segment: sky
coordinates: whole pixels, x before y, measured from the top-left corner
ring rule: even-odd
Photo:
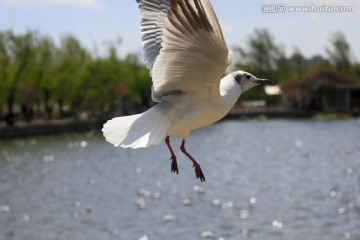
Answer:
[[[256,28],[269,30],[277,44],[281,45],[289,57],[297,48],[306,57],[317,55],[326,56],[325,47],[330,47],[330,40],[336,31],[340,31],[344,34],[350,44],[355,61],[360,62],[360,1],[356,0],[311,0],[255,0],[251,1],[239,0],[211,0],[213,6],[223,30],[225,39],[231,49],[236,46],[245,47],[250,36]],[[57,44],[63,35],[70,34],[78,38],[85,47],[95,55],[105,55],[108,43],[114,43],[121,37],[121,42],[118,46],[119,56],[124,56],[129,53],[142,53],[139,12],[136,0],[0,0],[0,31],[11,30],[17,34],[21,34],[33,29],[44,35],[51,36]],[[311,12],[291,12],[292,6],[310,7]],[[333,9],[344,6],[350,7],[350,11],[341,9],[336,12],[329,12]]]

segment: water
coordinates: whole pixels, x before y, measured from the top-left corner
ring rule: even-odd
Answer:
[[[92,239],[157,240],[173,239],[177,240],[211,239],[220,240],[255,239],[360,239],[360,120],[326,121],[295,121],[278,120],[274,121],[226,121],[192,133],[187,143],[187,149],[201,163],[207,182],[201,183],[195,179],[192,164],[177,150],[180,175],[170,173],[170,156],[165,145],[137,150],[113,148],[97,133],[32,138],[0,142],[0,239],[5,240],[52,240],[63,239],[86,240]],[[172,140],[173,146],[180,146],[180,140]]]

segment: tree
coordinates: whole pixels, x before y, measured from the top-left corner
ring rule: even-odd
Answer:
[[[34,51],[33,53],[34,36],[33,32],[29,32],[23,35],[15,35],[9,30],[4,38],[5,42],[5,48],[7,48],[8,53],[8,57],[9,63],[5,72],[6,77],[5,82],[7,90],[4,95],[6,99],[7,107],[7,112],[6,119],[8,124],[12,125],[15,121],[14,116],[14,105],[17,99],[17,92],[19,89],[19,84],[22,79],[26,77],[26,73],[29,69],[33,56]]]
[[[340,72],[347,73],[351,73],[352,71],[352,66],[353,58],[351,54],[350,47],[349,43],[348,43],[346,38],[343,33],[339,32],[336,32],[330,40],[331,46],[331,48],[325,48],[325,50],[327,54],[332,65],[337,68]]]
[[[290,61],[290,65],[293,70],[293,74],[292,78],[296,78],[297,77],[303,73],[305,73],[304,72],[306,68],[305,59],[302,54],[298,48],[295,48],[294,52],[290,58],[289,61]]]
[[[83,106],[84,109],[88,109],[92,115],[113,115],[114,113],[118,114],[125,111],[123,101],[125,99],[132,102],[139,102],[139,98],[135,97],[138,93],[133,88],[133,82],[137,85],[135,77],[137,69],[133,62],[129,62],[128,58],[120,59],[117,55],[116,45],[120,42],[119,41],[115,44],[108,44],[108,55],[105,57],[95,59],[89,69],[89,73],[88,88],[85,95],[85,100]]]
[[[9,31],[7,32],[0,32],[0,110],[2,106],[6,101],[6,93],[8,89],[7,87],[8,83],[8,73],[10,64],[10,56],[9,49],[8,44],[9,46],[9,39],[10,33]]]
[[[42,111],[40,106],[43,106],[46,118],[49,119],[51,118],[51,114],[52,108],[50,102],[50,97],[53,90],[54,69],[55,61],[55,46],[51,38],[46,36],[42,37],[40,36],[37,40],[35,50],[36,55],[34,60],[35,62],[33,77],[34,85],[38,93],[36,100],[37,104],[38,111]]]
[[[69,35],[62,38],[60,48],[57,48],[55,53],[56,55],[53,92],[54,96],[59,108],[60,118],[64,117],[64,105],[72,106],[71,107],[77,114],[77,110],[81,104],[82,99],[86,90],[87,85],[85,76],[88,70],[88,66],[91,62],[91,57],[84,47],[82,47],[80,43],[75,37]]]
[[[249,38],[245,49],[240,47],[235,48],[236,60],[235,69],[243,69],[253,74],[258,77],[265,77],[275,81],[276,83],[288,80],[290,78],[289,65],[283,49],[279,45],[275,43],[273,36],[265,29],[255,29],[254,33]],[[255,99],[264,98],[266,94],[260,87],[246,93],[245,98]]]
[[[149,102],[151,99],[151,90],[152,82],[149,74],[149,70],[139,61],[139,57],[133,54],[129,54],[123,61],[124,67],[129,70],[126,74],[127,78],[126,79],[127,84],[129,87],[129,95],[133,101],[143,106],[149,106]]]

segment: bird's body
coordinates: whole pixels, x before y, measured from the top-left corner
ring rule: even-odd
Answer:
[[[224,117],[230,110],[238,99],[240,95],[240,91],[227,91],[223,89],[218,96],[218,98],[210,102],[205,101],[201,102],[197,102],[196,99],[192,100],[184,96],[185,101],[181,101],[185,104],[182,106],[171,105],[169,108],[175,113],[169,114],[175,117],[171,120],[167,135],[170,136],[177,136],[185,139],[192,130],[207,126],[211,124],[216,122]],[[225,77],[221,81],[223,85],[227,85],[231,84],[231,79]]]
[[[241,93],[254,86],[260,84],[269,83],[269,81],[256,78],[250,74],[242,71],[237,71],[223,77],[225,70],[232,61],[217,19],[209,0],[137,0],[140,9],[142,21],[141,25],[145,55],[145,62],[151,73],[153,82],[152,97],[158,104],[141,114],[115,118],[109,121],[104,125],[103,132],[106,140],[115,146],[137,148],[159,144],[165,140],[171,154],[171,171],[178,173],[178,169],[175,154],[170,144],[170,136],[182,137],[183,141],[180,149],[194,164],[196,177],[202,181],[206,181],[199,164],[195,160],[185,149],[185,139],[192,130],[209,125],[223,118],[231,109],[239,97]]]

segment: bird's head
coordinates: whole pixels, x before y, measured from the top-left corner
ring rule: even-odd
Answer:
[[[240,86],[241,90],[241,92],[244,92],[249,89],[257,85],[267,85],[272,84],[274,83],[270,80],[264,79],[260,79],[247,72],[241,71],[236,71],[232,73],[231,74],[234,80]]]

